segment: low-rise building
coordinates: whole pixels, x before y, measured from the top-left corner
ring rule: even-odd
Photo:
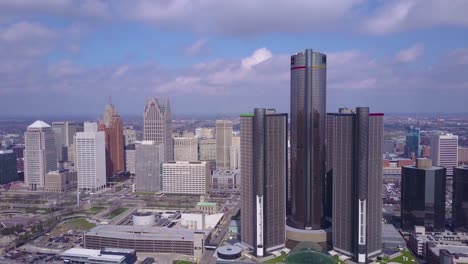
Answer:
[[[135,250],[136,252],[155,253],[166,253],[179,254],[193,256],[197,258],[201,258],[204,252],[204,241],[206,238],[206,232],[204,231],[178,229],[159,227],[135,226],[99,225],[84,234],[84,247],[88,249],[100,249],[108,247],[122,247]]]
[[[417,230],[410,236],[408,243],[408,247],[419,257],[424,259],[430,263],[439,263],[437,262],[433,262],[435,258],[439,256],[439,250],[446,249],[450,252],[457,253],[464,253],[455,249],[459,248],[463,248],[468,249],[468,233],[456,232],[425,232],[423,227],[418,226]]]
[[[44,190],[48,192],[65,192],[71,189],[73,189],[77,187],[77,171],[61,170],[59,171],[53,171],[46,174],[45,179]]]
[[[137,259],[135,250],[124,249],[116,248],[108,248],[101,250],[90,249],[76,248],[72,248],[67,250],[60,255],[64,263],[70,263],[93,264],[97,263],[104,264],[131,264],[135,263]]]
[[[213,214],[218,213],[219,209],[218,208],[218,204],[215,202],[198,202],[196,206],[196,210],[209,214]]]

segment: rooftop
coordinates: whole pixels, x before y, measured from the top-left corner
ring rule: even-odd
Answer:
[[[50,128],[51,126],[44,122],[40,120],[35,121],[34,123],[27,127],[30,128]]]
[[[195,239],[195,234],[205,234],[201,231],[180,229],[176,229],[161,227],[135,226],[102,225],[98,225],[86,233],[85,235],[106,237],[113,238],[143,240],[143,239],[150,240],[191,240]]]

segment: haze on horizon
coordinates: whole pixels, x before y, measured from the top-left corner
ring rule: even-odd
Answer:
[[[466,102],[468,95],[468,1],[454,0],[449,3],[441,0],[385,1],[344,0],[340,1],[275,1],[223,1],[213,0],[197,1],[179,0],[153,1],[137,0],[133,1],[115,0],[90,1],[84,0],[6,0],[0,2],[0,116],[61,115],[100,115],[110,95],[121,115],[141,115],[147,97],[169,97],[174,114],[227,114],[251,112],[254,107],[271,107],[289,113],[289,59],[292,54],[310,48],[326,53],[328,57],[327,109],[334,112],[339,107],[370,106],[373,112],[407,113],[467,113]]]

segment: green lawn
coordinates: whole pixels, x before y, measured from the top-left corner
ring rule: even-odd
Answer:
[[[103,207],[91,207],[88,211],[88,212],[95,213],[95,214],[100,212],[104,210],[105,209],[107,208]]]
[[[86,231],[96,226],[96,224],[88,222],[86,219],[82,218],[78,218],[70,220],[58,225],[53,231],[52,233],[55,235],[59,235],[64,233],[68,231],[69,230],[79,230]]]
[[[393,262],[405,264],[411,264],[418,263],[417,261],[408,250],[404,250],[401,255],[392,259],[386,258],[388,257],[383,258],[380,262],[381,264],[385,264],[391,262]]]
[[[339,256],[334,256],[333,258],[335,261],[335,263],[340,264],[344,264],[347,262],[340,260],[339,261]]]
[[[284,261],[287,255],[286,254],[282,252],[280,256],[274,258],[264,262],[262,263],[271,264],[280,263],[284,263]]]
[[[114,210],[107,215],[107,217],[111,219],[121,214],[129,209],[130,208],[126,208],[122,207],[123,208],[118,208]]]
[[[197,262],[188,261],[178,260],[179,261],[175,261],[172,263],[177,264],[192,264]]]

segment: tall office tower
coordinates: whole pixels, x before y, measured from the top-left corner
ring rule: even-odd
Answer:
[[[382,247],[382,221],[382,174],[383,158],[382,154],[383,148],[383,114],[375,114],[369,113],[369,107],[358,107],[355,112],[349,112],[343,109],[338,113],[327,114],[327,173],[332,179],[332,205],[327,205],[332,207],[333,243],[334,250],[353,257],[360,263],[365,263],[367,259],[381,253]]]
[[[232,139],[232,145],[230,148],[230,169],[232,170],[239,169],[240,167],[240,161],[241,157],[240,150],[240,137],[238,136],[233,136]]]
[[[125,148],[125,163],[126,171],[127,171],[132,174],[135,174],[135,144],[130,144],[132,145],[127,145]]]
[[[439,166],[444,167],[447,169],[446,175],[451,177],[453,174],[453,168],[458,166],[458,136],[451,134],[439,134],[437,135],[433,135],[431,138],[430,148],[431,152],[431,156],[430,156],[433,161],[435,166]]]
[[[151,192],[156,192],[161,191],[162,187],[161,184],[162,178],[160,174],[161,172],[161,165],[165,158],[164,147],[163,143],[157,143],[154,141],[144,141],[135,143],[135,168],[136,188],[138,191]]]
[[[452,214],[452,224],[455,229],[460,229],[465,232],[468,231],[468,170],[468,166],[460,166],[454,168],[453,175],[453,191]]]
[[[159,144],[160,143],[164,144],[165,157],[165,161],[172,161],[174,158],[173,151],[172,128],[172,122],[171,111],[169,101],[168,99],[164,105],[159,99],[152,98],[147,100],[143,116],[143,140],[148,141],[154,141]]]
[[[53,171],[57,169],[57,160],[55,144],[55,135],[51,127],[43,121],[38,120],[29,126],[28,127],[24,135],[25,144],[24,155],[25,182],[31,190],[37,190],[37,187],[43,187],[45,175],[50,171]]]
[[[230,154],[230,148],[232,144],[232,127],[233,125],[231,121],[225,120],[216,120],[216,169],[230,169],[230,160],[229,162]]]
[[[206,195],[206,194],[211,183],[211,172],[208,163],[203,161],[196,162],[182,161],[163,162],[163,192],[167,194],[176,194],[199,195]]]
[[[213,132],[213,128],[196,128],[195,131],[195,137],[200,138],[205,138],[210,139],[214,138]]]
[[[304,51],[291,56],[291,108],[290,112],[291,150],[291,214],[288,221],[292,227],[300,229],[319,229],[323,227],[324,221],[324,195],[325,153],[326,97],[326,55],[308,49]]]
[[[16,161],[17,170],[18,174],[24,173],[24,151],[25,147],[24,144],[14,144],[11,148],[15,154],[17,163]]]
[[[61,161],[69,161],[68,154],[68,148],[73,144],[74,138],[75,135],[77,131],[77,127],[75,122],[61,121],[57,121],[59,122],[52,122],[52,128],[56,134],[60,135],[60,139],[58,138],[57,137],[56,142],[60,142],[61,146],[56,146],[57,149],[62,149],[57,152],[58,160]]]
[[[276,114],[274,110],[260,108],[256,108],[253,114],[241,115],[241,172],[242,176],[241,197],[241,240],[252,248],[257,256],[263,256],[267,252],[273,251],[285,246],[286,238],[285,228],[286,206],[287,149],[287,114]]]
[[[105,188],[106,184],[106,165],[105,132],[101,131],[98,131],[98,127],[97,123],[84,123],[84,132],[77,132],[75,138],[75,167],[77,172],[78,190],[83,190],[96,191]]]
[[[18,180],[17,163],[17,161],[15,153],[11,150],[0,150],[0,184],[6,184]]]
[[[198,161],[198,139],[193,137],[175,137],[174,139],[173,137],[174,151],[174,160],[177,161]]]
[[[136,134],[136,130],[131,126],[127,126],[123,128],[124,144],[126,146],[133,144],[137,139]]]
[[[199,138],[199,160],[202,161],[207,161],[210,165],[210,169],[215,171],[216,167],[216,139]]]
[[[406,166],[402,168],[401,185],[401,226],[403,230],[409,232],[414,231],[414,226],[424,226],[428,232],[440,232],[445,230],[446,173],[446,168],[432,166],[432,161],[429,159],[417,159],[416,166]]]
[[[103,121],[99,123],[98,128],[99,131],[105,131],[106,155],[106,168],[107,178],[111,177],[117,172],[125,171],[124,146],[123,123],[121,118],[116,109],[110,102],[109,105],[107,105],[103,115]]]
[[[66,148],[64,145],[63,140],[62,133],[61,129],[52,127],[52,129],[54,133],[54,137],[56,152],[58,162],[61,162],[67,159],[67,154],[69,153],[65,153]]]
[[[420,128],[417,128],[413,126],[411,126],[407,128],[406,135],[405,156],[408,158],[416,158],[421,156],[420,139]]]

